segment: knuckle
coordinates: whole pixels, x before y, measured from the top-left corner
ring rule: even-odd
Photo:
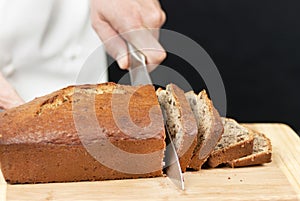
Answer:
[[[167,16],[166,18],[166,13],[163,11],[161,11],[161,25],[165,23]]]
[[[152,10],[146,17],[147,18],[146,20],[151,27],[149,28],[156,28],[162,26],[166,19],[166,15],[164,11],[160,9],[154,9],[156,10]]]
[[[165,51],[161,51],[159,57],[158,56],[159,63],[163,61],[165,59],[166,59],[167,54],[166,53]]]
[[[154,12],[153,10],[149,16],[148,15],[149,21],[152,23],[150,24],[156,25],[156,26],[161,24],[162,18],[162,13],[158,10],[154,10]]]
[[[165,51],[161,51],[161,50],[159,51],[154,52],[156,53],[151,54],[151,57],[149,59],[149,63],[154,64],[159,64],[165,59],[167,55]]]

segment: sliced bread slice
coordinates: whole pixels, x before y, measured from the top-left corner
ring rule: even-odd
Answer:
[[[268,138],[262,133],[258,133],[260,132],[253,131],[254,133],[254,139],[253,150],[252,154],[238,159],[233,160],[229,162],[228,163],[229,166],[234,167],[240,167],[244,166],[257,165],[271,162],[272,148],[271,142],[269,138]]]
[[[197,124],[191,109],[183,91],[178,87],[174,84],[170,84],[166,86],[166,90],[158,89],[156,93],[157,93],[158,99],[161,106],[166,112],[166,126],[170,134],[175,146],[179,159],[180,164],[183,172],[185,172],[187,167],[189,163],[194,149],[197,143]]]
[[[212,102],[209,98],[205,90],[203,90],[197,95],[192,91],[188,92],[185,94],[188,101],[196,119],[198,128],[198,140],[196,148],[194,150],[189,167],[190,168],[196,170],[200,170],[201,168],[220,139],[223,132],[223,125],[219,114],[214,107]]]
[[[253,146],[254,136],[253,132],[249,129],[237,123],[235,120],[227,118],[221,118],[224,126],[224,132],[221,139],[216,146],[208,159],[208,163],[207,164],[211,167],[216,167],[221,164],[252,154],[253,150]]]

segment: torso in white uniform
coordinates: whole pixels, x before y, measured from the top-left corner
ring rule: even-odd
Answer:
[[[89,0],[0,0],[0,69],[9,82],[13,85],[22,98],[27,101],[39,96],[44,95],[53,91],[75,83],[79,72],[86,59],[101,43],[95,32],[91,28],[89,14]],[[104,52],[100,56],[99,68],[106,68],[106,58]],[[103,82],[107,80],[107,76],[103,76],[99,82]]]

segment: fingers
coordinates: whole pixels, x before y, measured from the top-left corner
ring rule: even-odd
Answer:
[[[125,42],[113,28],[105,21],[104,21],[100,16],[92,17],[93,20],[94,18],[93,27],[94,29],[100,38],[103,42],[105,46],[106,51],[115,59],[117,60],[118,64],[121,69],[127,69],[128,67],[128,60],[129,62],[127,51],[127,46]]]
[[[121,69],[127,69],[128,67],[128,62],[127,47],[125,42],[113,28],[107,23],[103,21],[99,22],[94,25],[94,29],[95,29],[98,35],[104,43],[106,51],[115,59],[117,60],[118,64]]]
[[[154,66],[160,63],[165,59],[166,55],[165,51],[158,41],[159,33],[159,29],[166,20],[166,16],[160,7],[158,0],[109,0],[92,0],[92,20],[93,26],[99,36],[104,43],[107,51],[110,55],[118,61],[120,68],[125,69],[129,67],[126,42],[127,41],[131,43],[145,55],[147,60],[147,64]],[[154,68],[155,67],[151,67],[150,70]]]
[[[165,58],[166,56],[166,52],[157,40],[148,29],[144,28],[141,29],[129,32],[127,32],[121,35],[125,38],[125,39],[131,43],[146,56],[146,59],[147,65],[157,65],[161,63]],[[152,70],[154,68],[152,68],[148,70]]]
[[[144,4],[144,6],[142,6],[142,13],[145,13],[145,15],[142,15],[142,18],[144,26],[147,27],[157,41],[159,40],[159,31],[160,27],[164,24],[166,20],[166,16],[165,12],[161,9],[159,2],[156,0],[152,0],[154,4]],[[154,70],[157,65],[157,64],[161,63],[162,60],[164,60],[166,55],[162,55],[166,51],[162,50],[160,54],[158,52],[158,56],[157,61],[152,61],[151,58],[148,64],[148,68],[150,72],[151,71]],[[140,4],[144,2],[144,0],[139,0]],[[152,55],[155,57],[156,59],[156,55]],[[154,64],[155,65],[150,65],[150,64]]]
[[[128,15],[128,27],[124,27],[119,31],[126,34],[122,35],[125,39],[134,45],[138,49],[142,51],[146,57],[148,66],[148,68],[150,71],[154,69],[154,67],[161,63],[166,57],[166,53],[164,49],[158,41],[159,35],[159,29],[163,24],[165,22],[166,18],[164,11],[161,9],[159,4],[157,0],[148,0],[146,4],[144,0],[138,0],[138,4],[135,10],[137,11],[132,11],[132,15]]]

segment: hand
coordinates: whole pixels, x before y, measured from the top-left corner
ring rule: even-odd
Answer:
[[[13,88],[5,79],[1,73],[0,74],[0,109],[9,109],[20,105],[24,103],[24,102],[19,96]]]
[[[153,70],[155,67],[165,59],[166,55],[165,51],[158,41],[159,33],[159,29],[163,24],[165,22],[166,16],[164,12],[161,8],[158,0],[91,0],[91,16],[93,28],[94,28],[100,38],[104,43],[106,50],[112,57],[116,59],[121,69],[127,69],[129,66],[129,60],[127,46],[125,40],[129,42],[142,52],[146,57],[149,71]]]

